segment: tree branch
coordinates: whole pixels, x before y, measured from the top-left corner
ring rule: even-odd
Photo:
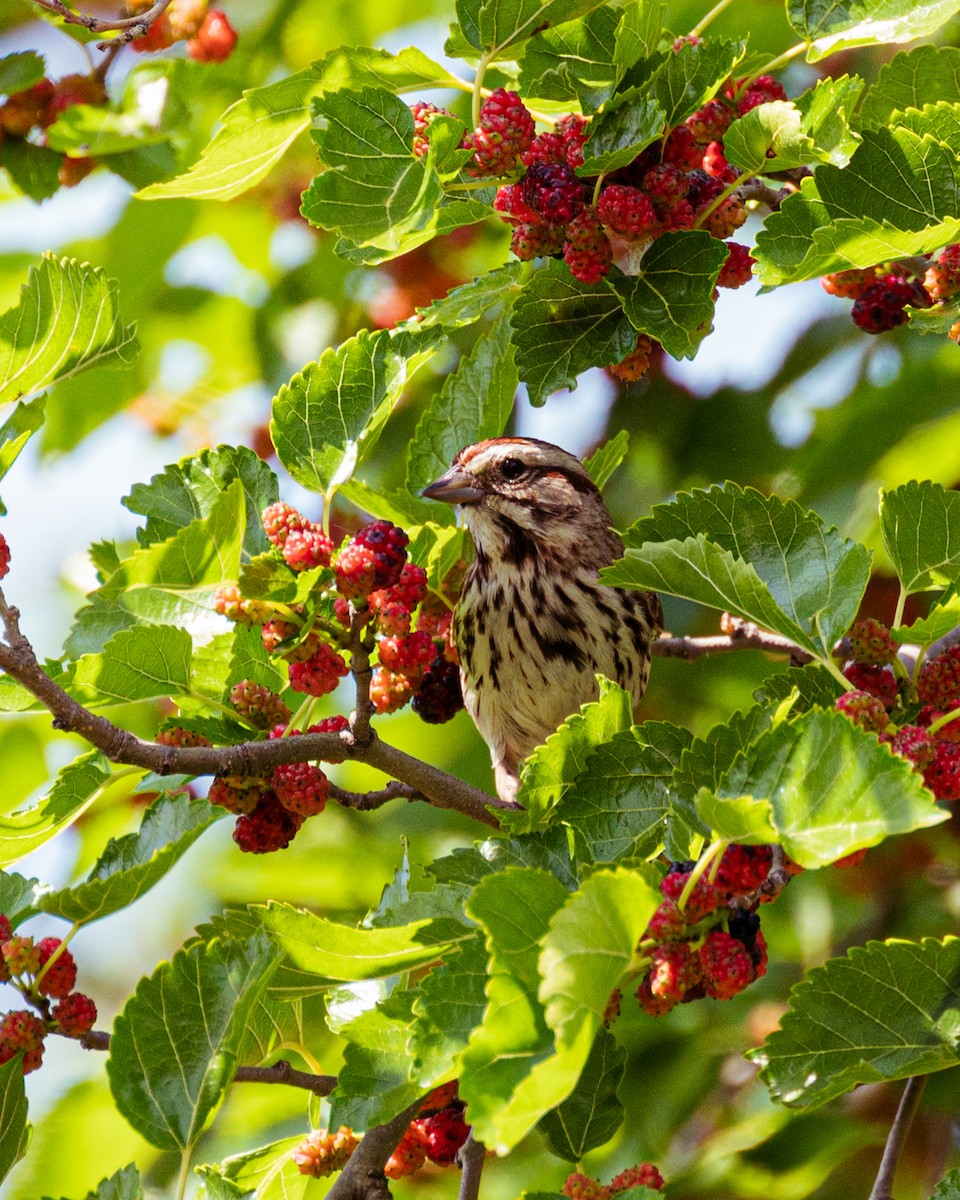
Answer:
[[[123,45],[137,37],[145,35],[150,25],[163,14],[172,0],[157,0],[147,11],[135,16],[110,19],[102,19],[70,8],[61,0],[32,0],[37,6],[59,17],[67,24],[80,25],[94,33],[120,31],[121,37],[97,44],[99,49],[105,50],[117,45]]]
[[[457,1158],[462,1170],[458,1200],[478,1200],[483,1168],[486,1156],[486,1148],[483,1143],[474,1140],[472,1128],[465,1142],[457,1154]]]
[[[419,1099],[387,1123],[368,1129],[339,1176],[327,1194],[328,1200],[389,1200],[391,1196],[383,1168],[399,1142],[410,1123],[420,1112],[421,1100]]]
[[[877,1176],[868,1200],[893,1200],[893,1181],[900,1155],[903,1149],[911,1125],[918,1108],[928,1076],[910,1077],[905,1086],[884,1150]]]
[[[712,654],[751,649],[789,656],[794,666],[813,662],[812,655],[786,637],[760,629],[756,624],[724,613],[721,619],[722,634],[708,637],[661,637],[652,644],[651,650],[654,655],[692,660]]]
[[[420,796],[433,806],[453,810],[497,829],[499,823],[491,809],[511,807],[484,792],[383,742],[371,728],[368,740],[359,745],[353,730],[247,742],[227,747],[171,747],[142,740],[82,706],[49,677],[41,667],[27,638],[19,631],[19,610],[7,604],[0,590],[0,617],[6,633],[6,644],[0,641],[0,667],[52,712],[56,729],[80,735],[112,762],[139,767],[162,776],[177,772],[192,775],[267,775],[279,764],[319,759],[337,761],[348,759],[370,765],[410,788],[396,793],[412,800]],[[374,793],[373,808],[390,799]],[[353,800],[353,806],[361,808],[364,802]]]
[[[240,1066],[235,1071],[233,1081],[237,1083],[248,1082],[270,1084],[281,1084],[306,1090],[323,1097],[330,1095],[337,1085],[337,1076],[319,1075],[294,1069],[287,1060],[280,1060],[274,1064],[264,1067]],[[92,1030],[78,1039],[83,1048],[88,1050],[109,1051],[111,1036],[107,1031]]]

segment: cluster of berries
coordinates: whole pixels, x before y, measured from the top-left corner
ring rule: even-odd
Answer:
[[[233,51],[239,37],[226,16],[221,10],[208,8],[208,0],[172,0],[171,4],[148,28],[147,32],[130,43],[135,52],[153,52],[165,49],[178,42],[185,41],[188,55],[195,60],[204,63],[219,63],[225,61]],[[147,11],[152,5],[153,0],[128,0],[127,6],[132,15]]]
[[[469,1127],[464,1120],[462,1103],[457,1100],[457,1082],[453,1081],[429,1093],[421,1106],[421,1115],[412,1121],[383,1169],[388,1178],[396,1179],[413,1174],[423,1166],[426,1160],[438,1166],[448,1166],[453,1164],[469,1133]]]
[[[878,334],[905,324],[909,318],[908,308],[927,309],[952,299],[960,293],[960,244],[950,244],[936,258],[926,255],[903,261],[889,261],[872,267],[846,270],[823,276],[820,283],[829,294],[854,301],[851,311],[852,320],[865,332]],[[949,331],[950,338],[960,342],[960,320]]]
[[[663,1177],[655,1166],[647,1161],[621,1171],[608,1185],[602,1185],[595,1179],[580,1172],[572,1173],[567,1179],[562,1188],[562,1193],[571,1200],[610,1200],[620,1194],[641,1186],[656,1190],[662,1190],[664,1183]]]
[[[46,1035],[53,1034],[79,1039],[93,1028],[97,1014],[93,1001],[84,994],[74,991],[77,975],[76,962],[58,938],[46,937],[37,942],[26,936],[16,936],[7,917],[0,913],[0,981],[12,984],[35,1011],[19,1010],[6,1013],[0,1020],[0,1063],[5,1063],[22,1052],[24,1075],[41,1066]]]
[[[9,570],[11,554],[9,546],[4,536],[0,533],[0,580],[8,574]]]
[[[549,131],[537,133],[534,120],[517,93],[499,87],[482,102],[478,127],[462,142],[474,154],[467,170],[476,176],[510,178],[499,186],[493,207],[513,228],[511,247],[518,258],[563,257],[576,279],[589,284],[600,282],[614,264],[633,274],[648,246],[663,232],[701,227],[722,241],[730,237],[748,217],[744,202],[734,187],[740,173],[724,158],[723,138],[732,121],[760,104],[787,98],[781,85],[769,75],[750,80],[730,80],[720,94],[640,154],[632,163],[601,178],[580,175],[590,123],[576,113],[561,117]],[[732,242],[717,285],[735,289],[749,280],[754,261],[747,247]],[[633,380],[643,375],[656,342],[642,334],[635,351],[611,370],[622,379]],[[414,105],[414,154],[424,154],[431,120],[446,111],[423,103]]]
[[[25,139],[29,135],[40,145],[45,143],[45,130],[55,122],[64,111],[77,105],[103,106],[108,99],[104,83],[98,74],[92,72],[88,74],[73,73],[54,81],[45,77],[29,87],[11,94],[0,107],[0,144],[6,139]],[[96,161],[89,157],[64,155],[58,173],[59,183],[65,187],[74,187],[94,169]]]
[[[333,543],[321,528],[284,501],[267,506],[261,517],[274,561],[282,561],[293,577],[316,572],[308,604],[288,605],[243,596],[237,585],[226,585],[217,591],[214,607],[229,619],[258,629],[267,652],[286,665],[290,689],[316,699],[331,693],[350,670],[346,657],[359,649],[378,658],[370,682],[370,700],[379,713],[393,712],[411,700],[413,709],[428,723],[446,722],[462,705],[457,662],[451,641],[451,609],[442,598],[427,595],[426,572],[406,560],[407,533],[388,521],[376,521],[362,528],[335,553]],[[217,777],[210,788],[209,800],[238,815],[233,837],[242,851],[263,853],[287,847],[306,818],[323,812],[330,789],[321,768],[308,762],[279,765],[269,777]],[[229,697],[240,720],[271,738],[294,736],[304,731],[291,727],[291,710],[276,692],[249,679],[234,684]],[[204,736],[175,725],[162,731],[157,740],[172,745],[210,745]],[[336,715],[307,726],[307,733],[340,733],[350,728],[347,717]]]
[[[335,1131],[321,1130],[314,1130],[293,1150],[292,1157],[300,1173],[313,1178],[323,1178],[343,1169],[353,1152],[359,1144],[359,1139],[349,1127],[342,1126]]]
[[[871,617],[855,624],[849,636],[851,657],[842,670],[852,688],[837,699],[835,707],[858,725],[874,733],[897,754],[907,758],[939,801],[960,802],[960,644],[953,644],[934,657],[923,660],[914,681],[894,672],[898,647],[888,627]]]
[[[669,1012],[675,1005],[706,997],[726,1001],[766,973],[767,951],[754,901],[749,907],[731,907],[731,902],[756,892],[769,874],[773,854],[770,847],[733,844],[726,847],[713,870],[696,874],[694,862],[672,863],[660,885],[664,898],[652,917],[639,947],[647,966],[635,994],[642,1008],[655,1017]]]

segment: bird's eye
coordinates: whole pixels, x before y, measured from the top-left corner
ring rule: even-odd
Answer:
[[[517,480],[524,472],[526,468],[521,460],[514,458],[508,458],[503,461],[500,468],[500,472],[503,478],[509,481]]]

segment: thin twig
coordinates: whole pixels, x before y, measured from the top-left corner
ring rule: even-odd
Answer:
[[[70,8],[60,0],[32,0],[37,6],[59,17],[67,24],[80,25],[94,33],[120,31],[121,37],[97,44],[98,48],[106,50],[117,44],[122,45],[137,37],[144,36],[152,23],[162,15],[173,0],[157,0],[147,11],[135,16],[110,19],[101,19]]]
[[[269,1084],[280,1084],[306,1090],[323,1097],[330,1095],[337,1085],[337,1076],[315,1074],[294,1069],[287,1060],[280,1060],[274,1064],[264,1067],[240,1066],[235,1071],[233,1081],[238,1083],[247,1082]],[[109,1051],[112,1036],[106,1031],[92,1030],[78,1039],[83,1049],[102,1051]]]
[[[350,792],[333,784],[329,785],[329,797],[334,800],[343,807],[363,812],[376,810],[395,799],[418,800],[425,800],[424,796],[416,789],[407,784],[394,780],[381,789],[364,793]]]
[[[917,1111],[928,1076],[923,1075],[909,1078],[905,1086],[884,1150],[877,1176],[868,1200],[893,1200],[893,1180],[901,1154],[913,1120]]]
[[[704,637],[660,637],[651,647],[653,655],[691,660],[712,654],[751,649],[787,656],[798,665],[813,662],[812,656],[788,638],[761,629],[755,624],[723,613],[720,626],[726,631],[720,635]]]
[[[472,1128],[466,1140],[456,1156],[462,1170],[458,1200],[478,1200],[483,1168],[486,1156],[486,1148],[483,1143],[474,1140]]]
[[[351,605],[350,639],[351,669],[355,684],[356,704],[350,718],[350,726],[357,744],[366,745],[373,736],[370,721],[376,710],[370,696],[372,673],[370,656],[373,646],[366,633],[373,615],[364,602],[363,608],[356,609]]]
[[[758,201],[773,211],[777,211],[785,199],[795,190],[788,187],[778,190],[770,187],[759,178],[755,177],[744,182],[740,189],[740,193],[744,201]]]

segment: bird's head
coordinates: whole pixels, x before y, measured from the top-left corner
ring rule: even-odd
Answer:
[[[582,561],[585,550],[591,552],[595,541],[609,563],[611,544],[610,518],[596,486],[577,457],[550,443],[532,439],[507,437],[485,440],[460,451],[449,470],[423,491],[424,497],[462,506],[465,522],[481,555],[519,559],[548,552],[559,557],[575,552]]]

